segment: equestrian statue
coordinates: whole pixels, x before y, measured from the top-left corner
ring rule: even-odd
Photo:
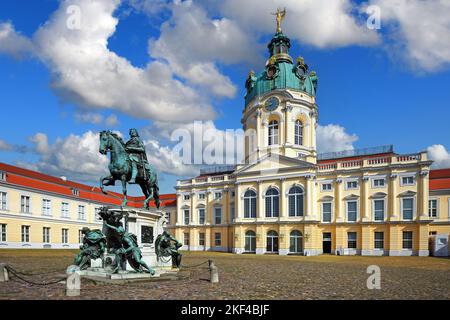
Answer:
[[[126,144],[118,134],[110,131],[102,131],[100,134],[100,143],[99,152],[105,156],[110,151],[110,162],[109,167],[110,175],[100,179],[100,185],[102,192],[106,194],[104,187],[114,185],[117,180],[122,181],[122,186],[124,199],[122,205],[124,208],[127,204],[127,183],[132,184],[138,184],[141,188],[145,196],[144,208],[149,209],[151,199],[153,198],[158,209],[160,208],[159,192],[157,174],[153,167],[149,164],[144,144],[135,128],[129,131],[130,139]]]

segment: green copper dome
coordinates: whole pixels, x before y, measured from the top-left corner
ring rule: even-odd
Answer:
[[[312,96],[316,96],[317,91],[318,79],[315,72],[308,73],[308,66],[301,57],[297,59],[295,65],[289,54],[289,50],[291,45],[289,39],[282,32],[278,32],[271,41],[268,46],[271,57],[267,62],[265,70],[258,75],[251,72],[246,82],[247,93],[245,97],[246,105],[256,96],[263,95],[273,90],[282,89],[290,89],[304,92]]]

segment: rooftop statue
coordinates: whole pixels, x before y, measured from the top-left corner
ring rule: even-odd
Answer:
[[[150,200],[153,198],[157,207],[160,207],[158,182],[156,172],[152,166],[148,163],[145,147],[136,129],[129,130],[130,139],[126,144],[119,135],[110,131],[102,131],[100,134],[100,143],[99,152],[105,156],[110,151],[110,162],[109,167],[110,175],[100,179],[100,185],[102,192],[106,194],[104,187],[114,185],[117,180],[122,181],[122,186],[124,199],[122,205],[127,206],[127,183],[132,184],[138,184],[141,188],[145,196],[144,208],[149,209],[150,205]]]
[[[278,8],[276,13],[274,13],[272,14],[276,16],[277,26],[277,33],[282,33],[281,24],[284,19],[286,15],[286,9],[285,9],[282,11]]]

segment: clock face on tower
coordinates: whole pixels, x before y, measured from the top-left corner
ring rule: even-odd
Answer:
[[[276,97],[272,97],[265,101],[265,107],[266,111],[271,112],[277,109],[278,107],[280,102],[279,101]]]

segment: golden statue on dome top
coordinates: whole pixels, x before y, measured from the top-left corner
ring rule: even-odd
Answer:
[[[284,19],[286,15],[286,9],[285,9],[282,11],[278,8],[276,13],[273,13],[271,14],[276,16],[277,26],[277,33],[281,33],[282,32],[281,28],[281,24]]]

